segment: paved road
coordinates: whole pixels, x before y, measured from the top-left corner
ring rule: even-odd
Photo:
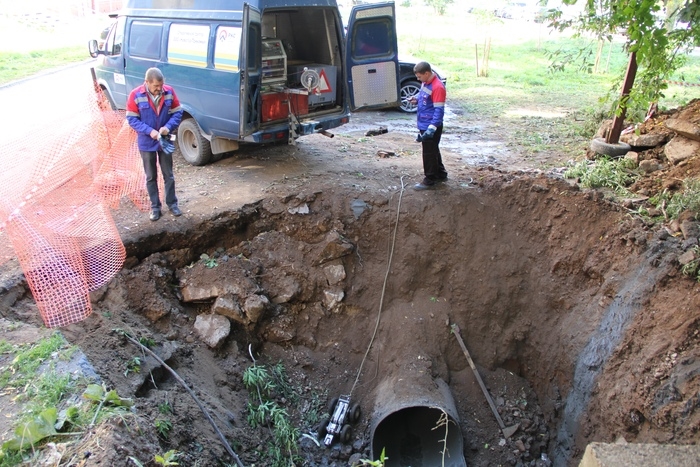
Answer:
[[[85,62],[38,75],[0,87],[0,101],[3,111],[0,115],[0,126],[3,137],[19,133],[40,133],[42,127],[47,121],[64,120],[66,116],[72,116],[80,107],[81,100],[92,88],[92,81],[89,69],[94,61],[90,60]]]

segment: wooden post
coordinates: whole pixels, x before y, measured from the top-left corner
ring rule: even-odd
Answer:
[[[621,134],[625,116],[626,116],[627,99],[634,83],[637,71],[636,52],[632,52],[630,55],[630,59],[624,80],[621,92],[621,98],[619,108],[621,112],[615,114],[611,130],[606,139],[606,143],[611,144],[617,144]]]
[[[475,44],[475,49],[476,67],[476,76],[479,77],[479,65],[478,48],[478,44]]]

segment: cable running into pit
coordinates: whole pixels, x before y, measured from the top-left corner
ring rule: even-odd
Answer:
[[[367,358],[377,333],[382,311],[386,287],[391,267],[399,222],[400,210],[403,194],[405,190],[403,175],[400,180],[401,182],[401,188],[396,213],[396,220],[393,234],[388,263],[383,284],[382,289],[377,317],[374,330],[369,344],[361,362],[357,375],[350,392],[349,396],[351,397],[359,381],[362,372],[363,366]]]

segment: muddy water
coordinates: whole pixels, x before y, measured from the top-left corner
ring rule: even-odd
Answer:
[[[445,113],[444,128],[440,146],[444,149],[459,156],[459,162],[465,165],[474,166],[488,166],[499,165],[503,161],[517,158],[516,154],[509,150],[505,142],[495,138],[486,131],[484,125],[456,113],[448,106]],[[363,133],[368,130],[382,126],[386,127],[389,131],[413,135],[417,134],[415,122],[415,114],[408,114],[392,110],[376,112],[357,112],[352,114],[350,123],[334,131],[339,134],[352,134]]]
[[[642,301],[650,295],[657,283],[667,271],[653,267],[647,262],[642,262],[636,271],[632,271],[625,277],[621,278],[620,290],[607,308],[597,329],[581,352],[576,363],[571,392],[566,399],[563,419],[558,432],[553,458],[556,465],[566,465],[571,459],[576,437],[580,429],[580,418],[588,406],[595,382],[613,352],[620,342],[635,314],[643,310]],[[618,282],[617,278],[613,277],[612,282]],[[591,306],[597,307],[598,303]]]

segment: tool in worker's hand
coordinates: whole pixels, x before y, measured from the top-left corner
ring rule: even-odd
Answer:
[[[519,429],[519,423],[509,427],[505,427],[504,423],[500,416],[490,395],[482,380],[472,359],[461,336],[459,327],[456,323],[451,325],[451,329],[457,339],[459,344],[462,349],[475,376],[488,402],[490,407],[496,418],[504,437],[508,439]]]

